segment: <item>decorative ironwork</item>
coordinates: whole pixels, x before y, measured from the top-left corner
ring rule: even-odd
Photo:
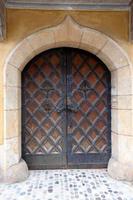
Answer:
[[[74,101],[73,103],[73,99],[72,96],[67,96],[67,109],[73,112],[77,112],[78,110],[78,106]]]
[[[65,106],[64,101],[60,101],[62,102],[57,106],[56,110],[59,114],[60,113],[66,110],[66,104]]]
[[[80,84],[79,89],[82,93],[83,92],[85,99],[87,96],[87,94],[89,90],[93,90],[92,89],[88,81],[86,80],[85,80]]]
[[[45,96],[45,98],[48,98],[49,97],[49,93],[52,91],[54,91],[53,85],[48,81],[45,81],[40,88],[40,89],[46,93]]]
[[[50,112],[52,109],[52,105],[49,99],[46,99],[43,104],[43,109],[48,112]]]
[[[63,101],[61,104],[60,103],[56,110],[59,114],[60,113],[64,111],[68,112],[66,111],[77,112],[78,111],[78,107],[76,103],[71,102],[70,98],[67,97],[67,101],[68,99],[66,106]]]
[[[43,104],[43,107],[45,111],[50,112],[52,109],[52,105],[49,99],[50,92],[53,91],[54,91],[53,85],[48,81],[45,81],[40,88],[42,92],[46,93],[44,95],[45,100]]]

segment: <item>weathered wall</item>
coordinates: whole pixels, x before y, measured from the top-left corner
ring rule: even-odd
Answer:
[[[61,22],[65,15],[71,15],[79,24],[96,29],[106,34],[119,42],[131,57],[133,50],[132,46],[128,41],[128,21],[129,19],[128,12],[104,12],[102,11],[98,12],[94,11],[90,12],[80,11],[43,11],[37,10],[39,11],[31,10],[12,10],[8,9],[7,12],[7,38],[4,42],[0,43],[0,142],[2,145],[3,139],[3,92],[2,88],[3,82],[3,69],[5,60],[9,53],[16,45],[20,41],[28,35],[38,30],[46,27],[53,26]]]

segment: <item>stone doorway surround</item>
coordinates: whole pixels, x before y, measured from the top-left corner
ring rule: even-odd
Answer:
[[[99,57],[106,65],[111,72],[112,80],[111,92],[112,110],[111,108],[112,116],[111,122],[112,128],[112,155],[108,165],[108,172],[114,179],[133,181],[133,132],[132,123],[133,117],[132,109],[133,105],[132,98],[132,65],[128,57],[122,48],[114,41],[106,35],[93,29],[81,26],[68,15],[61,23],[56,26],[46,28],[34,33],[22,40],[10,54],[7,59],[4,68],[4,84],[3,88],[4,92],[4,143],[3,148],[0,149],[0,155],[2,155],[2,159],[0,162],[0,167],[2,171],[3,178],[8,182],[16,182],[24,180],[28,177],[28,169],[26,163],[21,158],[21,72],[29,61],[39,53],[52,48],[61,47],[73,47],[83,49],[92,53]]]

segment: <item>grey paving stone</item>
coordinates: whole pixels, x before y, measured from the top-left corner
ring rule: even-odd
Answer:
[[[133,187],[124,182],[114,180],[108,176],[107,171],[104,169],[97,170],[81,169],[70,169],[68,170],[46,170],[30,171],[30,175],[28,179],[24,182],[9,185],[5,184],[0,184],[0,200],[57,200],[133,200]]]

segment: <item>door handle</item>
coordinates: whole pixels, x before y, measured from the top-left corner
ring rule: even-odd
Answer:
[[[56,112],[61,113],[61,112],[69,110],[69,111],[73,112],[77,112],[78,110],[78,105],[75,103],[73,103],[69,101],[67,103],[69,104],[65,105],[64,103],[59,104],[57,107]]]
[[[74,102],[73,101],[71,96],[68,96],[67,99],[67,109],[72,112],[77,112],[78,110],[78,105]]]
[[[68,110],[70,110],[72,112],[77,112],[78,110],[78,106],[75,104],[71,104],[67,106]]]
[[[72,112],[77,112],[78,110],[78,106],[70,105],[66,106],[68,107],[63,106],[59,108],[56,109],[57,112],[60,113],[66,110],[68,110]]]
[[[64,111],[65,109],[66,111],[66,107],[64,106],[62,106],[58,108],[57,107],[56,112],[60,113]]]

